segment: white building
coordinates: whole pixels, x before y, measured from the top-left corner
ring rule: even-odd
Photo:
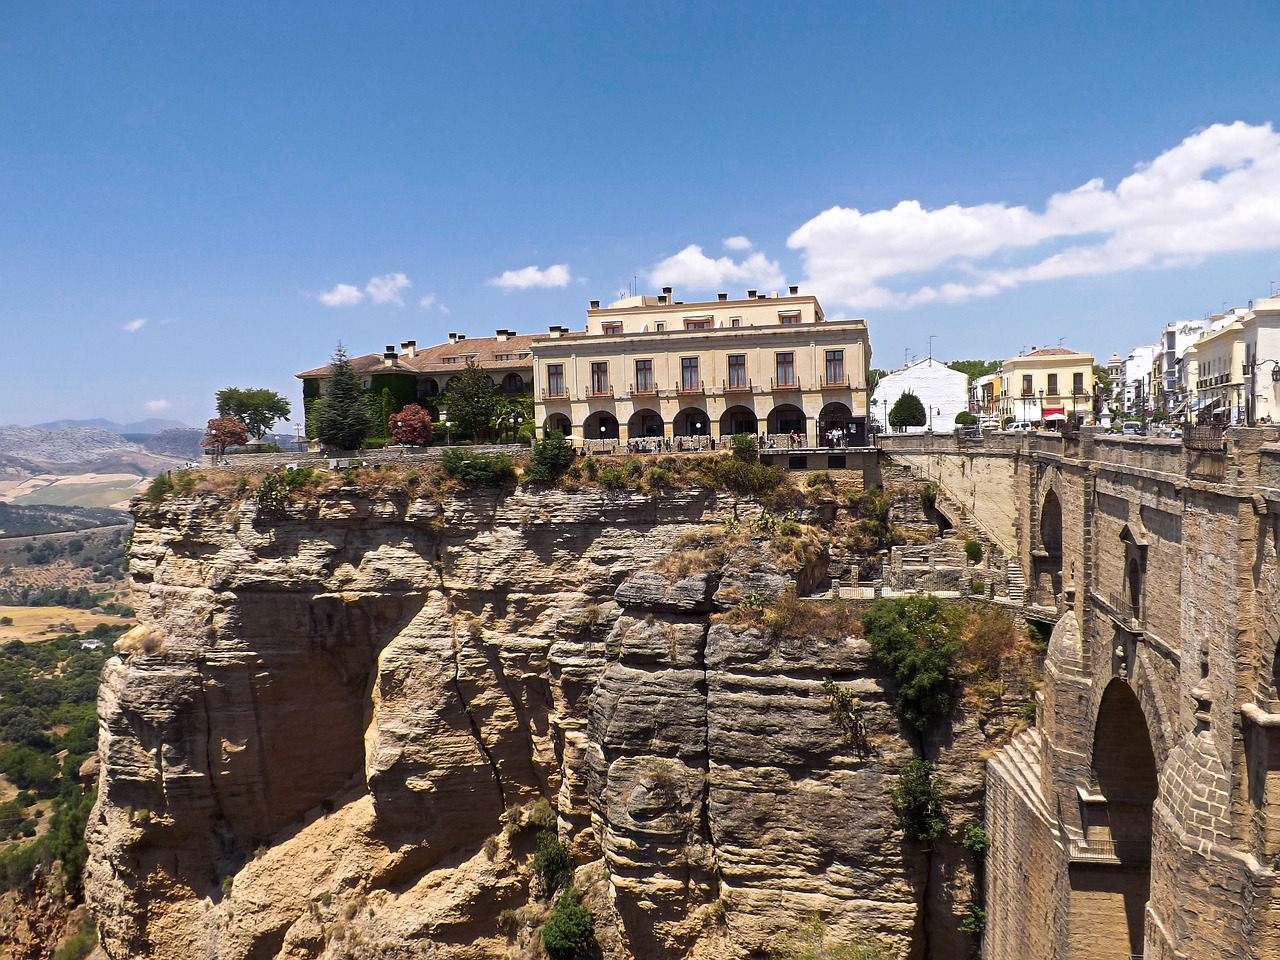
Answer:
[[[1204,320],[1174,322],[1166,325],[1162,336],[1163,352],[1160,358],[1161,370],[1160,390],[1162,394],[1161,404],[1164,409],[1170,411],[1178,410],[1188,401],[1189,395],[1186,385],[1188,379],[1183,372],[1183,360],[1187,351],[1205,332],[1207,324]]]
[[[1154,401],[1153,380],[1153,372],[1158,357],[1162,355],[1162,343],[1137,346],[1129,354],[1124,364],[1123,383],[1123,410],[1134,417],[1140,417],[1153,408]]]
[[[943,362],[931,357],[927,357],[882,377],[875,387],[872,401],[873,415],[886,429],[890,429],[888,422],[889,413],[902,395],[908,392],[914,393],[921,401],[926,413],[926,425],[922,427],[909,427],[906,432],[922,432],[930,429],[949,432],[955,428],[955,418],[958,413],[968,410],[968,378],[966,374],[949,368]]]

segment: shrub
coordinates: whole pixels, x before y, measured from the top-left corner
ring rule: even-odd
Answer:
[[[982,827],[971,823],[966,828],[961,843],[962,847],[974,855],[975,859],[981,860],[985,855],[991,841],[990,837]]]
[[[734,457],[745,462],[756,462],[759,458],[757,437],[753,434],[741,433],[732,435],[730,439],[730,448]]]
[[[888,960],[889,955],[879,946],[860,937],[849,943],[830,943],[825,924],[820,918],[815,917],[797,929],[777,936],[770,946],[769,956],[778,960]]]
[[[950,712],[955,668],[960,649],[957,612],[946,608],[937,598],[930,596],[913,596],[878,600],[869,607],[863,618],[864,631],[876,660],[899,683],[895,706],[903,720],[922,731]]]
[[[578,893],[570,888],[560,897],[542,929],[542,943],[552,960],[571,960],[584,955],[595,941],[593,916],[581,903]]]
[[[174,491],[173,481],[167,473],[162,473],[153,479],[148,486],[144,496],[151,504],[159,504],[168,495]]]
[[[467,485],[501,486],[512,480],[515,475],[514,464],[509,456],[498,453],[486,454],[451,448],[444,451],[441,461],[442,468],[447,475]]]
[[[567,848],[550,829],[538,832],[535,842],[536,848],[532,864],[533,871],[542,881],[547,895],[572,883],[573,867]]]
[[[927,416],[923,402],[913,393],[909,391],[903,393],[894,404],[888,415],[889,425],[897,430],[910,426],[925,426],[928,421]]]
[[[922,507],[926,511],[932,511],[935,509],[938,492],[937,488],[932,484],[928,484],[921,490],[920,497]]]
[[[553,482],[566,472],[574,462],[575,454],[573,447],[561,432],[548,431],[544,439],[533,444],[530,461],[525,470],[525,481],[532,483],[548,483]]]
[[[962,426],[970,426],[978,423],[978,417],[974,414],[968,411],[960,411],[955,418],[955,424]]]
[[[987,921],[986,911],[981,907],[975,904],[970,906],[960,925],[962,930],[976,936],[981,935],[985,929]]]
[[[96,927],[90,914],[86,911],[80,918],[74,933],[53,955],[53,960],[84,960],[93,950],[98,943]]]
[[[781,468],[759,462],[740,459],[735,456],[717,457],[699,459],[697,469],[709,486],[718,489],[727,489],[740,494],[760,496],[770,493],[783,484],[785,473]]]
[[[907,836],[922,842],[928,842],[936,839],[946,830],[946,825],[941,802],[933,776],[933,766],[921,758],[913,758],[906,763],[899,775],[897,784],[891,794],[891,803],[899,824]]]
[[[967,540],[964,545],[964,551],[967,558],[970,563],[976,564],[980,562],[985,554],[981,543],[975,540]]]

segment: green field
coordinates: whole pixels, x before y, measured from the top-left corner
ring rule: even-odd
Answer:
[[[107,507],[127,499],[138,491],[138,481],[121,479],[87,484],[57,483],[14,499],[12,503],[27,505],[46,505],[92,507]]]

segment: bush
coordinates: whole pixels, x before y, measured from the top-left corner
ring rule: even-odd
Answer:
[[[53,955],[53,960],[84,960],[93,950],[98,943],[96,927],[90,914],[86,911],[81,917],[77,925],[74,935],[63,944]]]
[[[986,911],[981,907],[975,904],[970,906],[960,925],[962,930],[976,936],[981,935],[985,929],[987,921]]]
[[[869,607],[863,618],[864,631],[876,660],[898,683],[895,707],[903,720],[922,731],[950,712],[955,668],[961,647],[958,639],[959,615],[932,596],[912,596],[878,600]]]
[[[442,468],[447,475],[468,485],[502,486],[515,478],[514,464],[508,455],[498,453],[488,454],[450,448],[444,451],[441,461]]]
[[[567,849],[550,829],[538,832],[535,840],[536,850],[532,863],[533,872],[542,880],[547,895],[570,884],[573,877],[573,866]]]
[[[888,954],[881,948],[861,937],[850,943],[833,943],[829,941],[826,926],[820,918],[816,917],[797,929],[776,937],[770,947],[768,956],[781,960],[888,960]]]
[[[972,540],[967,540],[964,545],[964,551],[967,558],[970,563],[976,564],[980,562],[985,554],[982,545],[978,541]]]
[[[785,472],[779,467],[741,459],[735,456],[699,459],[697,469],[708,485],[716,489],[726,489],[745,495],[762,496],[773,492],[784,482]]]
[[[906,763],[899,775],[898,782],[891,794],[891,803],[899,824],[908,836],[918,841],[929,842],[938,838],[947,829],[941,802],[933,776],[933,766],[921,758],[913,758]]]
[[[757,437],[753,434],[741,433],[732,435],[730,439],[730,448],[734,457],[745,462],[756,462],[759,458]]]
[[[921,504],[925,511],[932,511],[935,509],[938,492],[937,487],[932,484],[928,484],[922,489],[920,494]]]
[[[970,426],[978,423],[978,417],[969,411],[960,411],[955,418],[955,424],[962,426]]]
[[[542,929],[542,943],[552,960],[571,960],[584,955],[594,943],[594,921],[591,914],[581,903],[578,893],[571,888],[560,897]]]
[[[153,504],[159,504],[168,495],[174,491],[173,481],[167,473],[162,473],[153,479],[146,489],[145,496],[148,501]]]
[[[966,828],[964,836],[961,842],[962,847],[974,855],[975,859],[981,860],[985,855],[991,841],[990,837],[982,827],[971,823]]]
[[[575,452],[570,442],[558,431],[547,431],[543,440],[535,442],[532,446],[532,454],[524,475],[527,482],[534,483],[552,483],[565,473],[574,462]]]

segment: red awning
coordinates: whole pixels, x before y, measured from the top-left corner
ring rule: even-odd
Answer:
[[[1043,407],[1043,416],[1056,415],[1062,416],[1065,415],[1065,407]]]

